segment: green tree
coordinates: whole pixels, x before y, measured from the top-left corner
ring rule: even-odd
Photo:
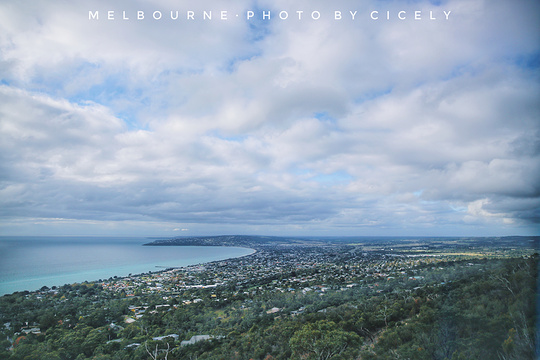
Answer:
[[[95,350],[100,344],[104,344],[107,340],[107,333],[104,328],[97,328],[99,329],[94,329],[90,331],[81,345],[81,349],[86,356],[89,357],[93,355]]]
[[[321,320],[314,323],[307,324],[298,331],[296,331],[290,340],[289,344],[293,352],[293,359],[310,359],[322,360],[337,359],[350,346],[359,344],[361,338],[355,333],[343,331],[333,321]]]
[[[39,325],[42,332],[46,331],[57,323],[57,319],[52,311],[47,311],[46,313],[39,318]]]

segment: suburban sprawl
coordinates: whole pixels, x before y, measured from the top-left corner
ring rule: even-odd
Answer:
[[[116,277],[6,295],[0,298],[1,337],[0,358],[11,359],[297,359],[535,359],[537,354],[536,303],[538,272],[538,237],[466,238],[298,238],[248,236],[218,236],[155,240],[146,246],[234,246],[255,249],[253,254],[238,258],[123,277]]]

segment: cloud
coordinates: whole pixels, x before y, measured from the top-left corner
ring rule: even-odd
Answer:
[[[527,2],[449,1],[437,6],[429,3],[321,2],[239,2],[227,8],[231,20],[152,20],[151,11],[188,10],[172,1],[114,3],[97,1],[82,9],[80,5],[39,1],[30,5],[0,4],[0,98],[0,199],[3,228],[13,233],[40,218],[39,230],[48,222],[77,231],[101,224],[121,234],[135,224],[152,235],[152,231],[229,232],[375,234],[490,234],[535,233],[539,217],[540,150],[538,65],[535,59],[538,53],[538,5]],[[413,13],[417,9],[442,17],[442,10],[452,10],[449,20],[370,20],[370,10]],[[226,5],[212,2],[189,6],[197,14],[211,10],[215,16]],[[357,10],[357,19],[334,20],[334,10]],[[107,10],[114,10],[117,18],[125,10],[131,20],[104,20]],[[258,13],[255,20],[236,19],[235,14],[244,14],[248,8]],[[260,19],[262,9],[274,13],[272,22]],[[132,20],[137,10],[146,11],[144,21]],[[100,11],[100,20],[88,20],[88,11]],[[313,9],[321,12],[321,20],[308,18]],[[291,15],[286,21],[276,17],[282,9]],[[294,19],[298,9],[304,10],[305,20]]]

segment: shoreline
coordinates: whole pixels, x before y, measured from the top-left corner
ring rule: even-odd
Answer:
[[[226,261],[234,259],[238,259],[256,254],[258,252],[256,249],[244,247],[239,247],[227,246],[225,245],[220,247],[235,248],[239,248],[243,249],[252,250],[252,253],[228,258],[221,260],[215,260],[196,264],[183,266],[173,267],[169,267],[156,265],[156,267],[165,268],[162,270],[156,271],[151,274],[157,273],[163,271],[181,269],[192,266],[198,266],[206,264],[213,264],[211,263]],[[169,246],[175,246],[182,247],[193,246],[191,245],[166,245]],[[142,273],[138,274],[134,274],[131,276],[136,276],[141,275],[146,273]],[[217,246],[198,246],[201,247],[219,247]],[[118,277],[118,279],[127,277]]]
[[[233,256],[215,260],[204,261],[177,266],[158,265],[154,265],[146,271],[139,271],[126,273],[120,269],[103,276],[103,268],[89,269],[84,269],[79,271],[56,275],[52,274],[46,275],[35,275],[24,278],[0,282],[0,296],[8,296],[17,293],[27,293],[29,294],[40,293],[44,287],[49,291],[54,288],[55,289],[60,288],[66,285],[96,283],[103,284],[110,280],[115,281],[131,277],[138,277],[150,274],[152,275],[157,274],[171,270],[175,270],[217,262],[226,261],[253,255],[258,251],[255,249],[242,246],[227,246],[175,245],[175,247],[192,248],[200,248],[207,247],[216,248],[223,247],[241,249],[250,251],[250,253]],[[65,279],[66,280],[59,281],[63,283],[54,283],[54,278]],[[34,284],[24,288],[16,285],[26,284],[27,283]],[[98,272],[94,277],[92,272]],[[128,266],[137,266],[132,264],[127,265]],[[182,259],[181,261],[185,261],[188,259]],[[84,281],[80,279],[84,276]]]
[[[495,247],[501,249],[532,249],[536,252],[540,245],[540,236],[466,237],[326,237],[311,238],[246,235],[221,235],[219,236],[203,236],[160,239],[144,243],[152,238],[116,238],[115,243],[110,243],[112,237],[69,237],[60,239],[56,237],[23,237],[24,241],[18,241],[19,237],[0,237],[7,252],[0,254],[0,296],[21,292],[37,292],[43,287],[60,287],[66,284],[96,282],[102,283],[108,279],[118,279],[146,274],[163,272],[169,269],[179,269],[222,261],[231,261],[276,248],[291,248],[297,246],[353,246],[368,252],[377,251],[399,250],[407,247],[430,252],[442,243],[451,243],[453,247]],[[65,258],[78,265],[96,260],[101,262],[101,267],[94,267],[89,270],[66,266],[63,262]],[[216,255],[224,251],[218,248],[234,248],[243,250],[240,255],[224,257]],[[195,259],[182,263],[178,252],[172,249],[184,249],[194,247],[199,248],[198,253],[184,252],[185,259]],[[204,257],[212,252],[204,251],[203,247],[214,249],[214,259]],[[154,252],[148,248],[172,247],[173,248]],[[77,278],[66,279],[64,274],[79,274]],[[50,273],[52,263],[57,271],[64,271],[59,274]],[[117,254],[121,258],[118,266],[109,266],[116,261]],[[10,253],[14,248],[21,255],[12,257]],[[28,284],[34,283],[22,289],[21,283]],[[107,245],[100,248],[91,245]],[[105,274],[99,270],[111,270]],[[18,278],[13,275],[23,276]]]

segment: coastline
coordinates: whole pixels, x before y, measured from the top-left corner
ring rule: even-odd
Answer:
[[[95,249],[110,247],[109,252],[117,251],[123,257],[118,265],[109,259],[114,258],[114,254],[103,260],[92,258],[87,263],[83,261],[77,264],[59,264],[53,260],[41,259],[42,263],[38,264],[36,269],[14,266],[10,263],[18,263],[22,264],[33,263],[32,255],[28,258],[21,256],[15,259],[11,259],[0,266],[0,296],[12,294],[18,292],[38,292],[43,288],[57,288],[69,284],[92,283],[102,283],[110,279],[119,279],[131,276],[141,276],[148,273],[154,274],[172,269],[178,269],[220,261],[224,261],[255,254],[258,250],[251,248],[238,246],[234,247],[226,246],[225,247],[237,249],[232,252],[223,253],[222,247],[212,245],[213,251],[208,251],[200,246],[177,246],[178,251],[165,250],[151,251],[152,256],[148,256],[148,248],[144,248],[139,240],[138,244],[132,243],[128,244],[127,250],[135,252],[126,254],[126,244],[94,245]],[[79,251],[78,245],[67,244],[69,256],[74,251]],[[64,249],[58,243],[53,247]],[[86,250],[86,246],[81,246],[81,251]],[[164,254],[164,259],[160,258],[158,254]],[[43,244],[40,249],[48,247]],[[134,255],[133,260],[128,255]],[[10,254],[4,254],[6,258]],[[31,249],[35,252],[39,250]]]
[[[256,249],[245,247],[233,247],[235,248],[239,248],[249,250],[253,251],[251,252],[253,253],[241,255],[224,259],[222,260],[215,260],[197,264],[183,266],[173,267],[165,267],[156,265],[156,267],[164,268],[165,269],[159,271],[165,271],[171,269],[182,269],[191,266],[198,266],[207,264],[211,264],[216,262],[229,261],[227,260],[237,259],[245,257],[254,255],[258,252]],[[185,246],[190,246],[188,245],[169,245],[172,246],[176,246],[180,247]],[[225,247],[230,248],[233,246],[222,245],[224,246],[219,246],[221,247]],[[140,273],[142,274],[134,274],[131,276],[141,275],[145,273]],[[155,272],[151,272],[153,273],[157,273],[157,271]],[[217,246],[211,246],[214,247],[219,247]],[[206,247],[204,246],[199,246],[202,247]]]
[[[431,253],[442,243],[451,241],[453,247],[463,246],[508,248],[527,248],[538,249],[540,237],[533,236],[481,237],[353,237],[348,238],[334,237],[285,237],[246,235],[223,235],[219,236],[189,237],[156,240],[150,243],[143,243],[150,238],[109,238],[73,237],[69,238],[41,237],[26,237],[17,241],[17,237],[0,237],[0,291],[0,295],[11,294],[15,292],[36,291],[44,286],[50,287],[76,283],[101,282],[108,279],[118,279],[130,276],[162,272],[171,269],[179,269],[222,261],[229,261],[273,249],[289,249],[298,246],[319,246],[323,247],[349,245],[368,251],[400,250],[404,247],[412,247]],[[123,260],[137,267],[110,266],[111,262],[117,261],[116,256],[123,256]],[[60,269],[57,260],[61,262],[67,259],[77,266],[76,271],[65,268]],[[64,279],[64,272],[74,272],[77,278]],[[234,254],[226,253],[224,248],[243,250]],[[13,247],[21,246],[18,256],[12,256]],[[48,260],[40,266],[35,261],[43,258]],[[187,255],[189,248],[199,250]],[[80,269],[81,264],[95,267]],[[211,250],[214,257],[206,257]],[[105,266],[106,273],[98,273]],[[20,276],[24,271],[34,271]],[[100,247],[108,250],[99,252]],[[55,271],[59,273],[51,273],[51,267]],[[111,244],[112,239],[118,243]],[[103,260],[100,256],[109,257]],[[182,264],[178,259],[185,260]],[[93,261],[98,263],[85,264]],[[138,259],[131,258],[138,255]]]

